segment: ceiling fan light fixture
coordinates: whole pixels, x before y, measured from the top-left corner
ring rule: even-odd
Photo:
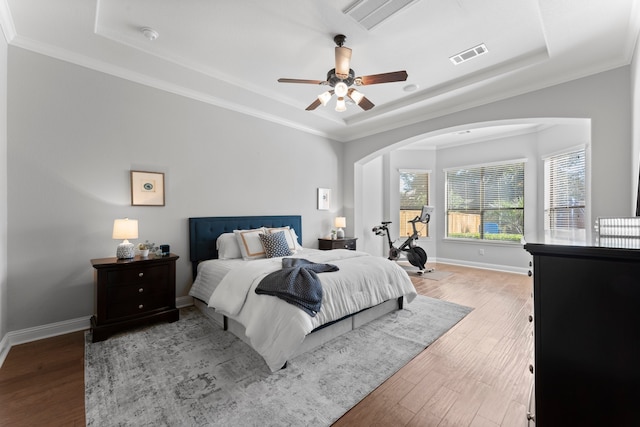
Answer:
[[[354,89],[353,88],[350,92],[349,97],[357,104],[361,104],[359,103],[363,100],[364,96],[362,93]]]
[[[346,105],[344,97],[338,97],[336,104],[335,111],[340,112],[346,111]]]
[[[330,99],[331,99],[332,95],[329,91],[326,91],[318,95],[318,100],[321,102],[322,106],[326,106]]]
[[[338,82],[335,86],[334,88],[335,92],[338,97],[343,98],[347,95],[348,91],[348,85],[343,82]]]

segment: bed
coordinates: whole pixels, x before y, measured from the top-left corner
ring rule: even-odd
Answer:
[[[194,281],[189,294],[193,297],[197,308],[213,321],[246,342],[261,355],[272,372],[282,369],[290,359],[387,313],[400,309],[415,298],[416,292],[406,272],[396,263],[358,251],[342,250],[322,251],[302,247],[302,218],[296,215],[278,216],[202,217],[189,218],[189,242]],[[282,270],[284,261],[294,259],[308,260],[316,265],[336,266],[338,271],[317,274],[322,290],[322,304],[319,310],[310,314],[278,297],[256,293],[256,289],[267,275]],[[259,253],[263,246],[254,242],[259,234],[273,234],[281,240],[286,237],[286,244],[292,253],[285,256],[267,257]]]

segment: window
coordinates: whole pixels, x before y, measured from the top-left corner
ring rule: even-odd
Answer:
[[[424,205],[429,205],[429,172],[425,171],[420,171],[400,170],[400,214],[399,225],[401,237],[410,236],[413,232],[412,226],[408,221],[420,215]],[[416,223],[416,229],[420,237],[428,236],[428,224]]]
[[[580,149],[565,153],[552,156],[544,159],[544,174],[545,188],[544,201],[545,235],[551,239],[578,242],[584,242],[586,238],[585,219],[585,210],[586,206],[585,197],[586,192],[585,175],[585,148]]]
[[[446,176],[446,188],[447,218],[446,237],[455,238],[520,242],[524,232],[524,161],[509,163],[477,166],[473,167],[445,170]]]

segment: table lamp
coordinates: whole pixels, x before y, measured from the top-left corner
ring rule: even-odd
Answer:
[[[123,242],[118,245],[116,255],[118,259],[127,259],[134,258],[135,254],[134,245],[127,240],[130,239],[138,239],[138,220],[125,218],[123,219],[118,219],[114,220],[112,239],[124,239]]]
[[[343,227],[346,227],[346,218],[344,217],[336,217],[335,220],[334,224],[337,229],[336,234],[336,238],[341,239],[343,239],[345,236],[344,232]]]

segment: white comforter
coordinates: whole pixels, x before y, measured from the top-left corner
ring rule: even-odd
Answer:
[[[313,318],[300,309],[276,297],[256,294],[255,289],[265,275],[282,268],[282,258],[261,259],[236,263],[237,267],[229,268],[233,263],[224,263],[223,269],[229,270],[219,282],[208,300],[209,307],[236,320],[245,327],[245,334],[256,351],[261,354],[272,371],[279,370],[311,331],[317,327],[388,300],[404,296],[407,303],[415,299],[416,291],[406,272],[394,262],[362,252],[346,250],[318,251],[307,249],[293,256],[307,259],[317,263],[329,263],[339,266],[339,271],[319,274],[323,289],[322,309]],[[213,273],[217,259],[200,264],[196,281],[191,294],[197,294],[205,277],[215,277],[221,273]]]

